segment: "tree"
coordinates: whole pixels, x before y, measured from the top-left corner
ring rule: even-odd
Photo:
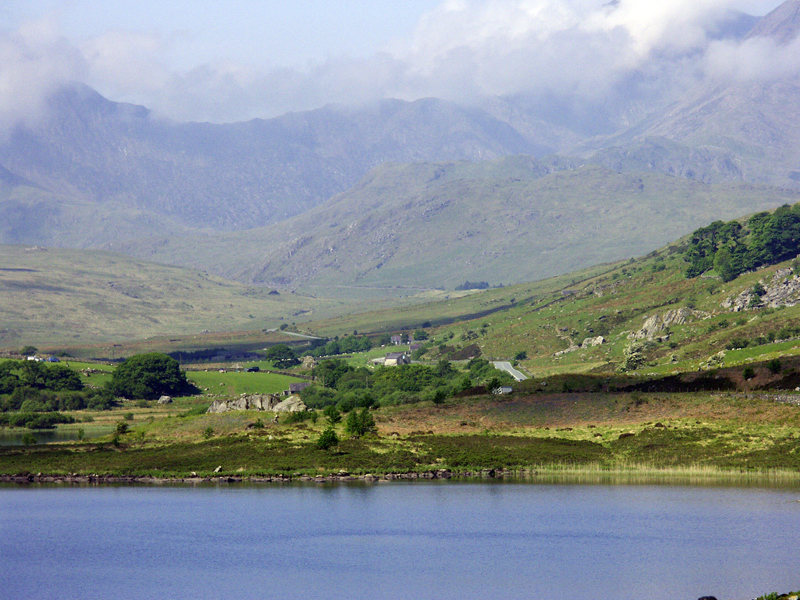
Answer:
[[[619,369],[620,371],[625,372],[635,370],[645,364],[646,360],[644,353],[645,349],[645,344],[637,341],[633,341],[626,346],[623,350],[623,361]]]
[[[329,405],[324,409],[323,413],[326,418],[328,422],[330,427],[332,427],[341,421],[341,415],[339,411],[335,405]]]
[[[20,350],[20,354],[24,356],[32,356],[38,353],[38,349],[35,347],[31,345],[25,345],[27,346],[23,346]]]
[[[80,377],[77,372],[64,365],[54,365],[45,369],[46,376],[45,388],[56,391],[78,391],[84,388]]]
[[[116,368],[108,385],[109,390],[116,396],[137,399],[156,399],[163,395],[180,395],[191,391],[193,387],[188,381],[185,373],[181,370],[178,362],[168,355],[159,353],[148,353],[130,357]]]
[[[277,368],[285,368],[297,365],[299,362],[295,353],[290,347],[285,344],[278,344],[273,346],[266,352],[265,357],[268,360]]]
[[[417,329],[413,334],[413,339],[416,341],[423,341],[428,339],[428,333],[422,329]]]
[[[326,451],[337,445],[338,445],[339,441],[338,437],[333,428],[329,427],[328,429],[324,430],[318,439],[316,443],[316,447],[321,450],[325,450]]]
[[[345,425],[345,431],[353,437],[360,437],[376,430],[376,425],[373,417],[368,408],[364,407],[360,412],[353,410],[349,413]]]

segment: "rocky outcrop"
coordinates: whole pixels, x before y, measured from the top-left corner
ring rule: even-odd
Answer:
[[[734,312],[739,312],[749,309],[769,307],[776,308],[783,306],[794,306],[800,303],[800,277],[793,275],[792,269],[787,268],[776,271],[771,279],[767,281],[762,279],[759,283],[762,289],[758,293],[752,288],[748,288],[737,295],[726,298],[722,303],[722,307]]]
[[[646,339],[651,340],[657,337],[657,334],[664,332],[671,326],[685,324],[689,318],[704,318],[708,317],[707,313],[683,307],[678,309],[672,309],[661,315],[655,315],[647,318],[641,329],[628,335],[628,339]]]
[[[242,394],[238,398],[230,399],[215,400],[206,412],[209,413],[221,413],[231,411],[243,411],[247,410],[256,411],[289,412],[295,412],[307,410],[306,406],[302,401],[299,396],[293,395],[281,401],[281,396],[277,394],[252,395]]]

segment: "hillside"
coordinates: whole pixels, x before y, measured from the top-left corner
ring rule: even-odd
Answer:
[[[24,246],[2,246],[0,257],[0,304],[2,308],[2,329],[0,333],[0,346],[16,348],[26,344],[73,344],[84,345],[139,340],[158,335],[200,334],[204,330],[217,332],[222,331],[276,327],[282,322],[292,323],[300,315],[323,314],[330,315],[345,310],[341,303],[289,294],[279,294],[269,288],[256,288],[210,276],[205,273],[134,260],[124,256],[98,251],[80,251]],[[111,355],[109,347],[104,347],[101,356]]]
[[[342,335],[356,328],[359,332],[374,331],[415,330],[428,321],[430,343],[423,360],[435,361],[467,349],[489,359],[509,360],[524,352],[518,364],[535,378],[568,373],[598,374],[592,386],[624,367],[631,374],[697,373],[734,367],[731,377],[736,387],[756,388],[773,384],[795,387],[794,378],[779,384],[783,377],[795,377],[799,364],[800,281],[795,260],[761,268],[726,283],[713,271],[692,279],[685,276],[688,264],[682,255],[688,244],[688,237],[642,257],[529,284],[477,292],[462,298],[411,307],[401,311],[387,310],[309,323],[309,330],[320,336]],[[783,362],[784,369],[772,374],[764,365],[775,358]],[[743,368],[754,364],[753,377],[745,378]],[[631,352],[637,352],[638,362],[625,362]],[[751,290],[761,288],[758,295]]]
[[[206,269],[234,280],[316,293],[361,295],[370,288],[431,288],[452,289],[464,281],[486,281],[493,285],[536,280],[645,253],[716,219],[732,218],[750,211],[768,209],[799,200],[797,192],[741,183],[704,183],[697,180],[650,173],[622,173],[578,160],[554,158],[538,160],[522,156],[480,162],[391,164],[374,169],[353,188],[309,212],[270,227],[218,236],[158,238],[144,242],[109,245],[111,249],[150,260]]]

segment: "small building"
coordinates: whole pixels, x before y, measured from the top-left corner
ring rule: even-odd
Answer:
[[[384,361],[384,366],[397,366],[411,363],[410,358],[408,354],[404,352],[395,352],[393,353],[388,353]]]
[[[394,345],[401,345],[402,343],[402,335],[392,335],[391,338],[391,343]]]
[[[303,382],[289,383],[289,389],[283,392],[287,396],[291,395],[298,394],[304,389],[313,384],[307,380]]]
[[[492,393],[496,395],[505,395],[510,394],[513,392],[513,388],[509,386],[501,386],[492,390]]]
[[[418,342],[414,342],[409,344],[409,351],[412,352],[416,350],[420,349],[423,347],[423,343]]]

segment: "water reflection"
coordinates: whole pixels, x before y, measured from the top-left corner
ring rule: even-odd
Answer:
[[[31,435],[35,438],[37,444],[43,444],[72,441],[77,441],[81,439],[78,428],[58,428],[50,430],[6,429],[0,429],[0,446],[16,446],[25,444],[25,440],[26,436]],[[113,432],[115,426],[93,426],[92,428],[85,431],[82,439],[91,439],[108,435]]]
[[[800,487],[702,487],[663,485],[588,485],[585,480],[581,485],[513,483],[406,482],[185,487],[0,487],[0,551],[5,591],[12,597],[220,598],[234,594],[238,598],[293,597],[324,598],[573,598],[671,600],[712,594],[719,598],[752,598],[767,592],[800,588],[800,561],[791,550],[800,540]]]

